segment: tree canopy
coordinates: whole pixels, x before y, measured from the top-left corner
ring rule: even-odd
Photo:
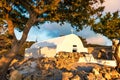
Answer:
[[[103,35],[108,37],[110,39],[116,38],[120,38],[120,18],[119,11],[117,11],[112,14],[109,12],[105,15],[98,19],[100,20],[95,24],[94,23],[93,29],[95,32],[103,34]]]
[[[119,38],[120,36],[119,31],[119,22],[120,22],[118,12],[112,13],[114,14],[108,13],[106,15],[102,16],[102,13],[105,7],[100,5],[105,1],[103,0],[85,0],[87,1],[81,0],[28,0],[24,1],[20,0],[1,0],[0,3],[0,21],[1,25],[4,24],[8,24],[9,22],[9,25],[10,26],[6,25],[8,28],[9,33],[13,35],[14,31],[13,30],[15,28],[19,30],[19,31],[23,31],[26,26],[27,22],[31,19],[29,18],[35,16],[37,18],[31,18],[34,20],[32,26],[37,26],[38,28],[41,27],[36,25],[42,24],[47,21],[52,22],[56,22],[62,24],[65,22],[69,23],[78,30],[79,30],[86,26],[91,26],[91,27],[96,33],[100,33],[109,38],[110,39],[115,38]],[[97,23],[95,23],[97,18],[99,18],[99,22]],[[14,28],[11,27],[8,27],[11,26],[14,25]],[[10,21],[11,19],[11,23]]]
[[[78,29],[83,29],[81,28],[85,25],[92,24],[95,19],[93,16],[100,15],[104,8],[105,7],[100,6],[96,7],[93,6],[96,5],[103,3],[103,0],[85,0],[87,1],[81,0],[24,0],[26,1],[18,0],[2,0],[1,2],[0,0],[1,5],[0,7],[1,11],[1,15],[0,13],[1,19],[7,20],[7,17],[9,17],[12,21],[14,25],[17,29],[22,30],[24,29],[27,22],[32,15],[36,16],[36,19],[34,21],[34,25],[39,25],[37,24],[44,23],[45,21],[56,22],[60,22],[62,25],[65,22],[67,22],[74,26]]]

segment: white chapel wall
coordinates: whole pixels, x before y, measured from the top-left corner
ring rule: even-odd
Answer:
[[[68,35],[63,42],[59,45],[58,45],[56,50],[58,50],[56,52],[62,51],[69,52],[73,52],[73,47],[74,49],[73,45],[74,45],[78,46],[75,48],[77,48],[77,52],[88,52],[88,49],[84,47],[82,42],[77,36],[73,35],[70,36]]]

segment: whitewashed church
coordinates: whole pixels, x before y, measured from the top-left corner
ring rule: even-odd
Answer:
[[[55,53],[62,52],[87,52],[88,54],[88,49],[84,47],[82,42],[81,40],[77,35],[73,34],[69,34],[69,35],[59,37],[50,39],[43,41],[34,43],[31,47],[26,49],[25,52],[25,57],[32,57],[37,58],[42,56],[47,57],[53,57],[57,54]]]

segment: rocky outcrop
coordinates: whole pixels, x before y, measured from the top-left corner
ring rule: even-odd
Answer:
[[[22,75],[18,70],[14,70],[10,73],[10,77],[9,80],[22,80]]]
[[[12,72],[8,75],[10,76],[9,79],[12,80],[113,80],[120,79],[120,75],[115,69],[115,68],[107,66],[104,66],[96,64],[92,64],[80,63],[78,65],[77,61],[79,57],[84,56],[83,54],[74,53],[66,54],[68,53],[64,53],[60,52],[55,58],[42,58],[34,59],[30,59],[18,66],[16,65],[14,65],[15,69],[11,71]]]

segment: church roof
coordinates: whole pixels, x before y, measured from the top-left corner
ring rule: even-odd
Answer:
[[[65,40],[65,38],[73,37],[74,36],[78,36],[74,34],[70,34],[68,35],[67,35],[59,37],[46,40],[35,43],[30,47],[32,48],[36,48],[49,46],[50,47],[55,47],[60,44]]]

